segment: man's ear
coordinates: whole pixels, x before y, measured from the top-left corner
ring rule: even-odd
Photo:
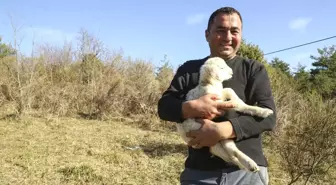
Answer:
[[[205,31],[205,37],[208,42],[209,42],[209,34],[210,34],[207,28]]]

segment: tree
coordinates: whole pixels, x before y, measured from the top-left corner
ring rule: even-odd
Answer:
[[[306,66],[304,66],[299,63],[297,69],[295,73],[294,71],[294,78],[297,85],[297,90],[300,92],[306,92],[310,91],[312,87],[311,82],[311,74],[309,73],[310,72],[305,70]]]
[[[275,57],[271,62],[271,64],[270,62],[271,66],[278,69],[288,76],[292,75],[291,74],[290,71],[289,64],[285,63],[284,61],[279,59],[280,58]]]
[[[262,50],[256,45],[251,43],[247,43],[245,39],[243,39],[241,43],[241,45],[237,53],[237,55],[239,55],[243,57],[256,60],[260,62],[266,63],[266,60],[264,59],[264,55]]]
[[[335,98],[336,92],[336,46],[334,45],[329,47],[325,47],[322,49],[318,49],[318,52],[319,56],[311,56],[311,60],[312,59],[316,61],[311,64],[316,68],[311,69],[312,81],[313,84],[317,91],[325,98]]]
[[[103,61],[104,54],[108,53],[107,52],[107,49],[104,45],[102,41],[91,34],[86,30],[84,29],[80,29],[78,37],[77,36],[78,42],[77,44],[78,50],[77,56],[80,61],[81,59],[81,81],[86,84],[90,84],[93,85],[96,81],[99,76],[102,77],[102,72],[104,64]]]
[[[107,49],[104,45],[102,41],[98,38],[91,34],[86,30],[84,29],[80,29],[79,34],[77,38],[78,41],[77,45],[78,49],[77,57],[82,60],[87,54],[92,55],[93,55],[98,58],[102,58],[105,53],[106,55]]]
[[[0,59],[5,57],[7,56],[11,56],[16,54],[16,52],[11,46],[4,43],[2,43],[2,39],[0,36]]]
[[[104,66],[101,60],[94,54],[90,53],[91,54],[84,54],[81,65],[82,78],[82,82],[86,83],[84,84],[89,84],[92,82],[94,82],[99,74],[102,74],[101,69],[102,71],[103,66]]]
[[[322,49],[318,49],[318,54],[321,56],[311,56],[310,58],[316,61],[311,64],[316,68],[311,70],[311,74],[314,75],[320,74],[322,71],[326,71],[328,76],[332,77],[336,77],[336,72],[335,74],[336,68],[336,50],[335,45],[329,47],[325,47]]]

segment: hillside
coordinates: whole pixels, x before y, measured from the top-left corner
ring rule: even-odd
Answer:
[[[30,56],[22,56],[16,48],[2,43],[0,56],[1,90],[0,96],[1,140],[2,149],[0,153],[2,162],[6,166],[1,170],[0,182],[19,184],[25,183],[50,184],[82,182],[89,184],[115,183],[126,181],[131,184],[138,181],[148,184],[159,181],[163,184],[175,184],[178,180],[178,175],[183,166],[186,148],[176,134],[174,124],[158,119],[156,105],[163,91],[167,88],[175,70],[167,59],[163,59],[160,66],[155,66],[150,62],[125,56],[120,52],[108,50],[101,41],[83,30],[80,34],[82,39],[77,42],[79,51],[66,44],[62,47],[42,45]],[[277,125],[275,130],[264,135],[265,153],[270,162],[271,184],[287,184],[296,183],[327,184],[335,181],[336,131],[336,105],[334,97],[335,87],[334,79],[336,59],[334,50],[327,55],[321,50],[321,57],[316,59],[316,66],[328,66],[323,68],[316,68],[313,75],[302,68],[294,74],[288,73],[285,61],[266,61],[261,50],[255,45],[244,42],[239,54],[263,62],[268,70],[277,108]]]

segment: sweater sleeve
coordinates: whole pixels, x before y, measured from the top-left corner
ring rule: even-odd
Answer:
[[[168,88],[163,94],[161,98],[159,99],[158,104],[158,114],[160,118],[161,119],[167,121],[175,122],[177,123],[181,123],[184,121],[182,113],[182,105],[185,100],[186,75],[183,69],[183,65],[178,68],[176,73],[173,78]]]
[[[243,114],[235,118],[230,119],[228,120],[232,123],[233,129],[236,135],[236,141],[238,141],[261,134],[262,132],[271,130],[275,127],[276,121],[276,109],[274,100],[271,89],[270,82],[267,72],[265,68],[262,64],[253,64],[252,67],[252,71],[254,71],[251,76],[247,81],[246,93],[247,97],[247,104],[254,105],[258,106],[272,109],[274,113],[271,115],[265,118]]]

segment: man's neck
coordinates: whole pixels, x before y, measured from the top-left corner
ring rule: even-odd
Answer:
[[[238,55],[234,54],[236,55],[226,57],[222,56],[217,56],[223,59],[224,61],[228,61],[233,59]],[[214,57],[217,55],[210,54],[209,57]]]

